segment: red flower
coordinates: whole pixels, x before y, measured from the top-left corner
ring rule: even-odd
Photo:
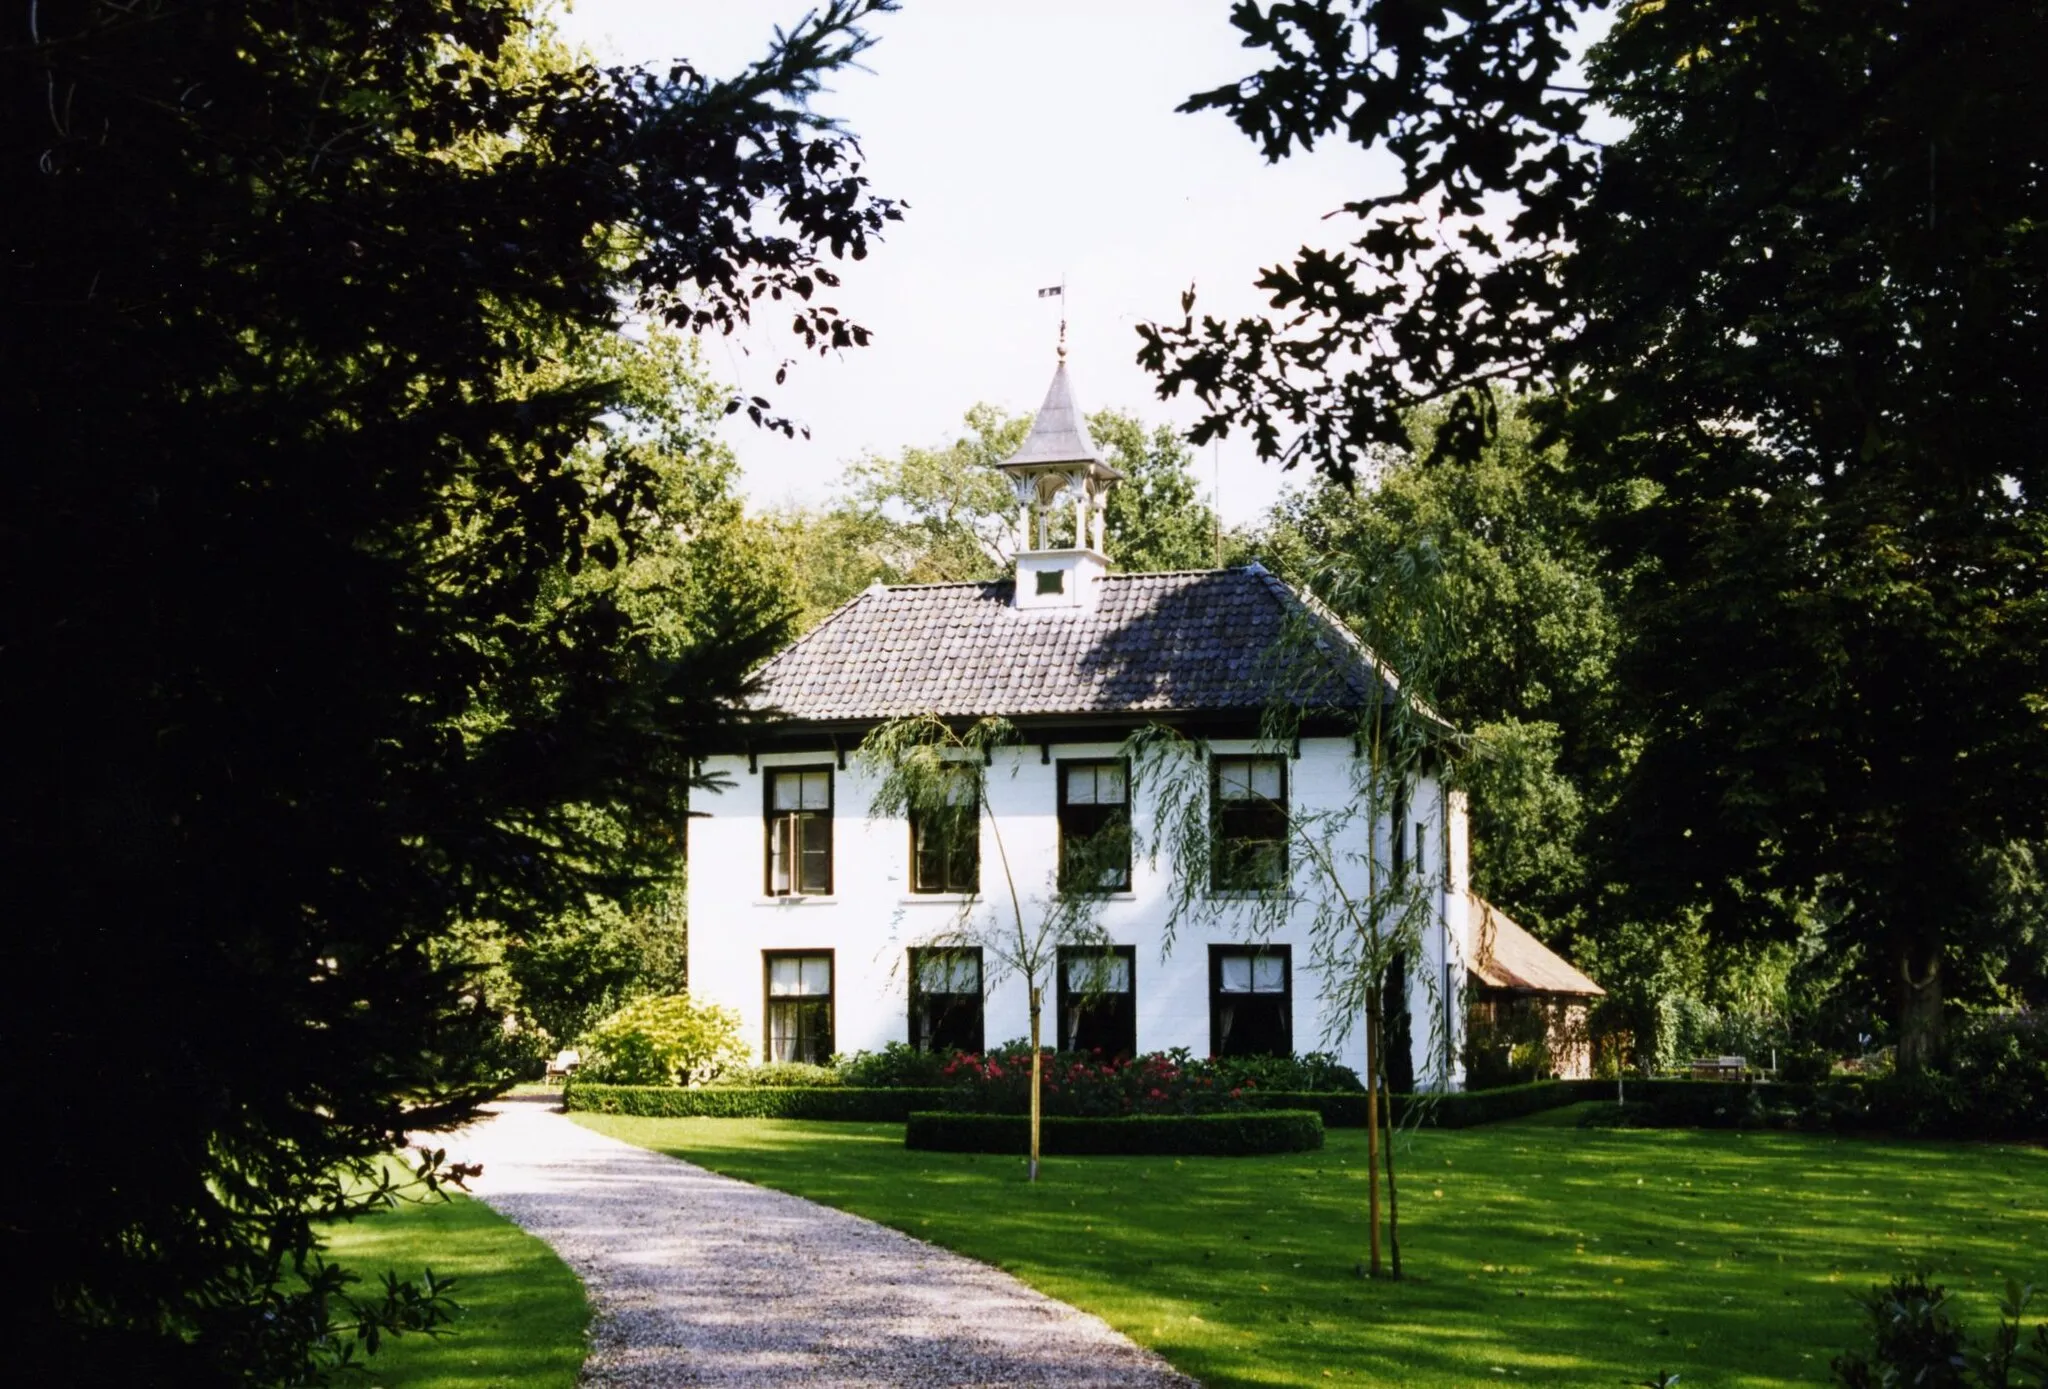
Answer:
[[[1155,1087],[1150,1090],[1149,1097],[1155,1100],[1163,1100],[1165,1096],[1164,1092],[1160,1089]]]
[[[1232,1098],[1240,1098],[1242,1094],[1242,1088],[1233,1088],[1230,1093]]]

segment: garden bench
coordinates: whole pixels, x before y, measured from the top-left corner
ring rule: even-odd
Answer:
[[[1727,1080],[1740,1080],[1745,1078],[1747,1073],[1746,1057],[1739,1055],[1693,1059],[1690,1064],[1691,1076],[1696,1079]]]
[[[546,1084],[565,1084],[580,1064],[580,1055],[575,1049],[564,1049],[547,1063],[543,1079]]]

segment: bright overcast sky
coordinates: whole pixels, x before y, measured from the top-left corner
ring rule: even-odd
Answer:
[[[812,438],[790,442],[742,423],[727,428],[755,501],[824,502],[844,463],[864,452],[942,443],[960,434],[962,412],[983,399],[1018,412],[1036,410],[1053,369],[1060,300],[1035,298],[1037,288],[1066,281],[1071,373],[1083,408],[1122,407],[1150,422],[1191,423],[1190,402],[1160,402],[1134,360],[1138,321],[1179,317],[1178,295],[1193,282],[1210,312],[1257,310],[1256,273],[1304,243],[1336,241],[1345,223],[1320,219],[1350,197],[1389,186],[1391,166],[1342,146],[1270,167],[1220,114],[1175,115],[1186,96],[1247,74],[1258,65],[1228,24],[1225,0],[909,0],[903,12],[878,18],[865,72],[846,73],[814,104],[860,136],[875,191],[911,205],[865,262],[848,264],[836,304],[876,334],[871,346],[826,359],[806,358],[779,314],[744,338],[706,341],[714,371],[810,425]],[[764,51],[775,23],[791,24],[808,6],[761,0],[578,0],[561,27],[601,60],[654,63],[685,56],[707,73],[727,75]],[[1223,517],[1233,524],[1252,518],[1279,493],[1280,475],[1236,435],[1220,444]],[[802,357],[783,389],[771,382],[778,361]],[[1197,472],[1208,487],[1213,459],[1205,448]]]

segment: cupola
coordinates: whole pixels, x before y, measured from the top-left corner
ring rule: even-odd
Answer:
[[[1122,475],[1103,459],[1073,398],[1068,376],[1063,324],[1059,360],[1050,388],[1024,442],[1010,458],[997,466],[1009,477],[1020,506],[1014,604],[1021,609],[1087,606],[1093,603],[1108,563],[1104,548],[1107,491]]]

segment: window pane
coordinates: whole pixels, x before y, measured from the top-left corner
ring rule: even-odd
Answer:
[[[1065,963],[1066,988],[1075,993],[1125,994],[1131,991],[1130,961],[1120,955],[1094,958],[1084,955],[1070,958]]]
[[[776,997],[823,997],[831,992],[831,961],[827,956],[813,955],[809,956],[780,956],[769,959],[769,993]]]
[[[1111,805],[1121,805],[1126,802],[1127,794],[1125,771],[1121,763],[1101,764],[1096,769],[1096,796],[1098,804]]]
[[[1070,764],[1067,768],[1067,790],[1066,803],[1070,805],[1123,805],[1127,798],[1125,771],[1121,763],[1097,763],[1093,764]]]
[[[801,890],[806,893],[826,893],[830,891],[831,818],[805,812],[797,818],[797,826],[801,842],[802,864]]]
[[[1254,956],[1251,962],[1252,968],[1251,985],[1252,991],[1263,993],[1279,993],[1285,990],[1285,971],[1283,961],[1276,956]]]
[[[955,768],[949,770],[944,783],[944,797],[946,804],[954,806],[968,806],[976,800],[976,775],[973,768]]]
[[[1220,958],[1220,990],[1227,993],[1246,993],[1252,990],[1252,980],[1251,957],[1243,955],[1231,955]]]
[[[771,807],[777,811],[808,810],[825,810],[830,808],[830,771],[771,772]]]
[[[1224,800],[1248,800],[1256,798],[1278,802],[1282,799],[1283,780],[1282,765],[1279,759],[1218,758],[1218,796]]]
[[[772,894],[788,894],[791,890],[791,867],[790,838],[794,822],[788,817],[773,819],[770,828],[770,889]]]
[[[918,989],[927,993],[960,994],[979,994],[981,990],[979,959],[969,952],[927,951],[919,954],[917,969]]]
[[[1277,759],[1257,759],[1249,764],[1249,784],[1252,794],[1277,802],[1281,796],[1282,777],[1281,764]]]
[[[1241,759],[1218,759],[1218,784],[1220,798],[1227,800],[1239,800],[1248,798],[1250,792],[1249,773],[1246,765]]]

